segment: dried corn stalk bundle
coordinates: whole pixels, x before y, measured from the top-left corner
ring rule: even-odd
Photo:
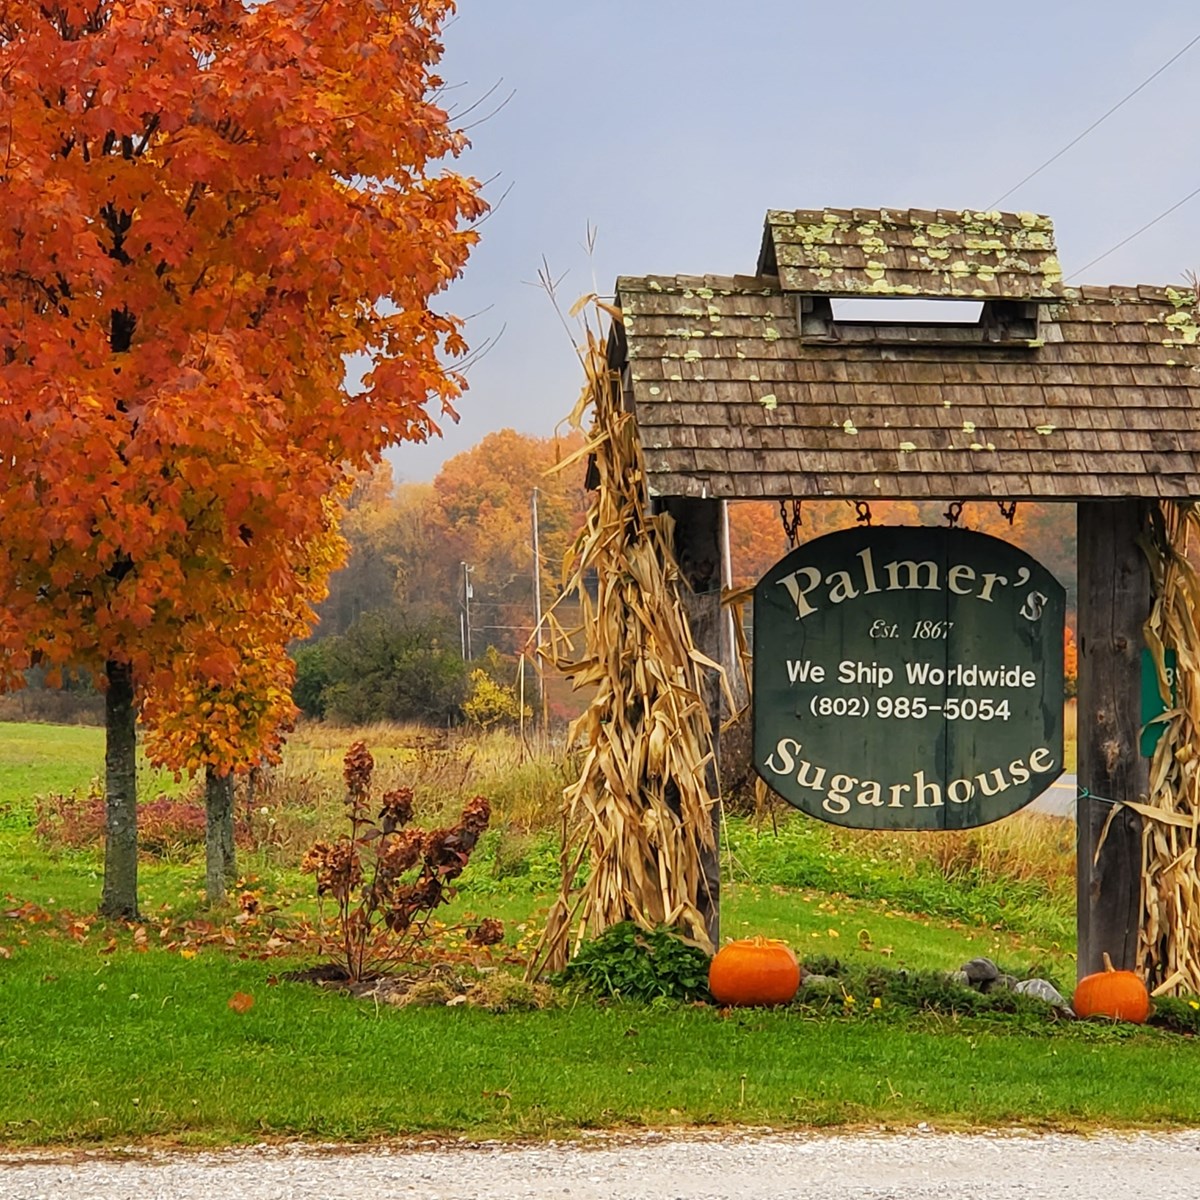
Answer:
[[[1151,761],[1148,803],[1129,805],[1143,817],[1142,916],[1138,953],[1140,965],[1154,994],[1200,993],[1200,881],[1197,858],[1200,824],[1200,632],[1200,580],[1186,556],[1189,535],[1200,522],[1200,511],[1194,503],[1163,502],[1148,553],[1156,598],[1144,634],[1157,668],[1160,690],[1168,708],[1160,719],[1165,729]],[[1173,701],[1167,683],[1165,649],[1176,653],[1175,694]]]
[[[552,609],[546,620],[548,643],[541,653],[579,688],[595,689],[587,710],[571,725],[569,739],[583,752],[580,778],[564,791],[562,884],[530,973],[561,969],[581,940],[629,918],[647,928],[669,923],[711,950],[700,905],[705,885],[701,857],[714,850],[713,808],[707,777],[714,761],[713,737],[703,696],[703,674],[719,667],[695,649],[681,597],[685,585],[672,555],[672,518],[649,513],[642,455],[632,414],[622,410],[619,381],[607,365],[605,340],[588,327],[581,351],[587,381],[569,421],[579,429],[591,412],[588,445],[559,469],[592,455],[596,495],[589,515],[564,564],[564,594],[579,598],[580,626],[565,630]]]

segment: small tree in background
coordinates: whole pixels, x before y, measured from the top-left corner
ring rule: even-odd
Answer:
[[[481,667],[470,672],[468,684],[468,694],[462,705],[462,711],[468,722],[482,729],[514,724],[532,716],[532,709],[527,706],[523,708],[513,686],[499,682]]]
[[[319,694],[319,702],[330,719],[349,724],[364,724],[382,720],[443,722],[457,719],[466,688],[466,669],[456,640],[445,621],[409,617],[395,609],[364,614],[343,636],[319,642],[327,681]]]

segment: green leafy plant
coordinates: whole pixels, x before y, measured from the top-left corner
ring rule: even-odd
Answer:
[[[1153,1011],[1149,1019],[1150,1024],[1165,1028],[1176,1032],[1200,1036],[1200,997],[1192,996],[1161,996],[1154,999]]]
[[[450,901],[450,883],[461,875],[490,819],[490,804],[480,795],[466,803],[457,825],[427,831],[410,825],[413,816],[412,789],[402,787],[383,794],[376,816],[370,786],[375,761],[361,740],[350,747],[344,759],[345,801],[350,833],[332,842],[318,841],[307,853],[300,867],[316,876],[319,903],[331,897],[336,905],[335,934],[324,941],[350,983],[375,976],[407,955],[419,944],[437,907]]]
[[[579,985],[596,995],[646,1002],[662,998],[681,1001],[707,998],[709,957],[706,952],[666,926],[648,932],[632,922],[623,922],[611,927],[594,940],[585,942],[560,974],[563,983]]]

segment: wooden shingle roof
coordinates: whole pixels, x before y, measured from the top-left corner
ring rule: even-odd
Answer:
[[[894,498],[1200,498],[1200,317],[1193,292],[1168,288],[1065,288],[1061,284],[1049,218],[1026,214],[857,209],[769,212],[758,276],[628,276],[617,280],[617,301],[625,321],[612,336],[610,359],[622,372],[626,402],[635,411],[652,490],[662,496]],[[834,311],[835,295],[881,298],[978,298],[985,310],[976,324],[846,322]]]
[[[829,210],[768,211],[758,274],[778,276],[781,288],[810,294],[965,298],[1052,299],[1062,278],[1050,218],[1030,213],[867,210]]]
[[[1054,288],[1053,299],[994,300],[993,304],[1035,313],[1034,336],[997,342],[958,342],[953,327],[942,341],[901,325],[831,325],[823,338],[802,334],[805,307],[830,303],[784,286],[776,276],[621,277],[616,297],[625,319],[610,349],[638,423],[651,489],[657,494],[743,499],[764,497],[913,498],[1200,498],[1200,322],[1192,292],[1158,287]]]

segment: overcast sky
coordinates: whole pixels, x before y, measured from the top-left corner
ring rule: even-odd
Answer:
[[[1200,6],[1193,0],[1056,0],[965,3],[960,0],[790,0],[460,0],[459,14],[447,33],[447,99],[461,111],[497,84],[493,97],[463,119],[467,125],[506,105],[469,131],[474,145],[459,166],[490,183],[486,195],[502,204],[481,226],[481,243],[443,306],[466,317],[471,345],[500,340],[472,369],[459,424],[428,445],[399,447],[390,455],[399,479],[430,479],[444,460],[503,426],[547,436],[573,405],[581,379],[570,341],[544,292],[532,286],[544,256],[557,276],[567,303],[594,286],[609,293],[617,274],[753,272],[767,208],[987,208],[1200,34]],[[1175,284],[1200,264],[1200,196],[1079,277],[1072,274],[1200,185],[1200,48],[1198,44],[1074,148],[998,206],[1049,214],[1056,224],[1060,257],[1070,282]],[[589,222],[599,233],[592,258],[583,249]]]

